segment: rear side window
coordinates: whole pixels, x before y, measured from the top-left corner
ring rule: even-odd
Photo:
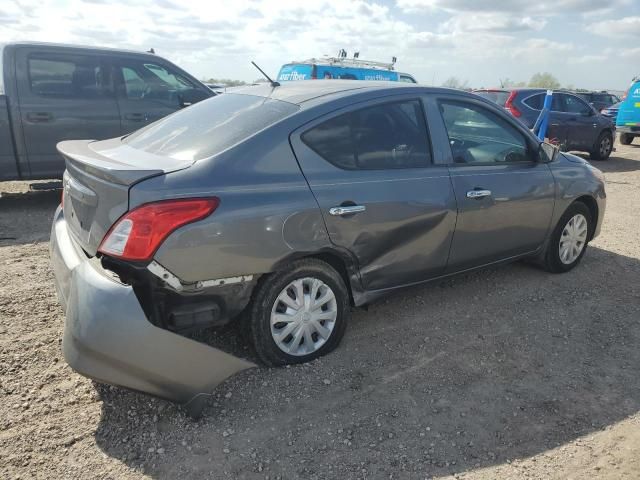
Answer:
[[[545,94],[536,94],[524,100],[523,103],[529,107],[535,110],[541,110],[543,106],[544,98]]]
[[[546,93],[539,93],[525,99],[523,103],[529,107],[535,110],[542,110],[544,103]],[[562,101],[559,94],[555,93],[552,97],[551,111],[562,112],[563,110]]]
[[[103,86],[107,82],[106,73],[97,59],[90,57],[41,54],[37,56],[30,56],[28,60],[28,73],[31,91],[36,95],[72,98],[91,98],[100,97],[105,94]]]
[[[337,116],[309,130],[302,135],[302,141],[324,159],[340,168],[350,170],[371,170],[425,167],[431,163],[430,147],[422,105],[417,99],[372,106]]]
[[[183,160],[197,160],[213,156],[292,114],[299,109],[298,105],[257,96],[226,93],[198,103],[175,113],[137,131],[125,138],[124,142],[132,147],[151,153]]]
[[[501,106],[504,106],[511,92],[493,91],[479,91],[474,93]]]

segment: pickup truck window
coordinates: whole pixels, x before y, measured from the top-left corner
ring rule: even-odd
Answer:
[[[177,73],[172,72],[161,66],[149,63],[136,62],[132,62],[120,67],[124,84],[124,92],[126,97],[130,99],[152,98],[156,97],[165,98],[166,92],[171,91],[177,92],[194,89],[194,85]]]
[[[105,77],[103,69],[98,60],[89,57],[54,55],[39,54],[38,56],[30,56],[28,60],[28,72],[31,90],[35,95],[74,98],[92,98],[104,96],[103,81]]]

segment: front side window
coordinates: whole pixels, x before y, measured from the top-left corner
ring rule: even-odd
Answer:
[[[590,113],[591,109],[589,105],[577,97],[570,95],[562,95],[564,98],[565,113],[585,114]]]
[[[124,96],[129,99],[138,99],[171,100],[173,95],[196,88],[190,81],[181,75],[162,66],[146,62],[128,62],[120,67],[124,91]]]
[[[371,170],[425,167],[431,163],[431,155],[424,114],[420,101],[416,100],[409,100],[378,105],[343,114],[326,121],[302,134],[302,141],[319,155],[337,167],[349,170]]]
[[[454,163],[470,165],[479,164],[504,164],[530,161],[526,139],[514,126],[496,114],[480,106],[464,102],[442,101],[439,106],[447,131],[453,156]]]
[[[412,83],[417,83],[414,78],[408,75],[403,75],[401,74],[399,78],[400,83],[401,82]]]
[[[50,55],[43,54],[36,56],[30,56],[28,60],[28,72],[31,91],[38,96],[73,98],[94,98],[103,96],[105,92],[103,86],[106,82],[105,73],[99,61],[93,58],[73,55]]]

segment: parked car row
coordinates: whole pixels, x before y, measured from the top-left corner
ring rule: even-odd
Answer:
[[[575,94],[563,91],[555,91],[553,95],[547,137],[566,151],[581,151],[588,152],[593,160],[606,160],[612,152],[615,135],[615,124],[610,117],[603,115],[587,102]],[[501,106],[529,128],[533,127],[541,112],[546,94],[546,89],[530,88],[512,88],[508,89],[487,89],[474,91],[478,95],[488,99]]]
[[[56,150],[56,143],[68,139],[104,139],[125,135],[184,107],[213,96],[213,92],[195,78],[165,59],[152,54],[100,48],[93,48],[37,43],[12,43],[0,48],[0,181],[61,178],[65,167],[63,159]]]

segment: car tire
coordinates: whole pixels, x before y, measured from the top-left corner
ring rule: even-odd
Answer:
[[[590,158],[594,160],[607,160],[609,157],[613,149],[613,137],[612,133],[608,131],[603,131],[599,136],[590,154]]]
[[[620,143],[624,145],[630,145],[633,141],[634,136],[630,134],[626,133],[621,133],[620,136]]]
[[[260,360],[267,366],[280,366],[307,362],[330,352],[337,347],[343,336],[350,317],[350,296],[342,277],[335,269],[325,262],[314,258],[296,260],[286,269],[261,278],[251,302],[247,320],[249,337]],[[324,304],[315,303],[327,300]]]
[[[547,244],[543,265],[546,270],[553,273],[562,273],[567,272],[579,264],[586,251],[594,227],[591,213],[589,209],[584,203],[577,201],[569,206],[558,222]]]

